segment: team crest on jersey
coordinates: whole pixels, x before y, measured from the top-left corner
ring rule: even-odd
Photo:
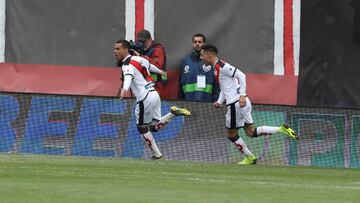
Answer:
[[[204,63],[203,67],[202,67],[205,72],[209,72],[211,69],[212,68],[211,65],[207,65],[207,67]]]
[[[185,75],[187,73],[189,73],[189,71],[190,67],[188,65],[184,67],[184,71]]]

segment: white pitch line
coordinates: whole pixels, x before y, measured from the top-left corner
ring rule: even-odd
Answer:
[[[265,181],[245,181],[241,180],[242,183],[244,183],[252,185],[263,185],[270,186],[268,185],[277,186],[296,187],[300,187],[305,188],[303,187],[320,188],[326,188],[341,189],[345,189],[360,190],[360,187],[353,186],[333,185],[314,184],[310,184],[302,183],[304,184],[290,183],[271,182]],[[205,182],[229,182],[229,181],[222,179],[202,178],[187,178],[187,180]]]
[[[62,170],[56,170],[58,171],[39,169],[36,168],[27,172],[40,175],[55,176],[64,176],[75,175],[79,177],[88,177],[90,173],[92,177],[96,177],[117,178],[121,179],[124,178],[136,178],[145,179],[149,177],[153,172],[144,172],[140,174],[129,171],[122,171],[111,173],[102,173],[91,171],[93,170],[73,169],[64,171]],[[289,187],[306,188],[310,188],[314,189],[318,188],[346,190],[360,190],[360,182],[356,182],[348,183],[348,186],[342,185],[326,185],[322,184],[292,183],[288,183],[268,181],[263,181],[241,180],[241,178],[238,180],[246,184],[250,185],[254,185],[276,187]],[[163,180],[175,180],[182,176],[185,180],[198,182],[219,183],[230,183],[235,181],[234,177],[230,176],[225,177],[225,179],[219,178],[195,177],[188,173],[161,172],[156,178]],[[0,165],[0,170],[12,172],[14,168],[15,169],[23,168],[26,172],[26,169],[31,169],[32,167],[23,166],[19,167],[1,167]],[[83,174],[79,174],[80,171]]]

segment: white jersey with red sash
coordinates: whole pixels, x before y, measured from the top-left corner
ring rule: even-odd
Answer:
[[[150,90],[151,91],[155,91],[154,85],[154,81],[150,75],[150,70],[149,72],[150,65],[149,61],[141,57],[137,56],[130,56],[130,55],[124,59],[122,69],[123,73],[123,77],[129,75],[133,78],[132,79],[130,86],[131,89],[136,98],[137,101],[142,101],[146,97]]]
[[[220,90],[221,90],[218,102],[223,104],[224,100],[226,100],[226,104],[230,104],[235,102],[239,100],[240,95],[246,96],[246,83],[245,74],[243,73],[238,69],[223,61],[219,60],[215,65],[215,77],[217,81],[218,81],[220,86]]]

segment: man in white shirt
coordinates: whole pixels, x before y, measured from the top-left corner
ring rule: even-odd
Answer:
[[[156,132],[164,127],[174,116],[190,116],[190,112],[186,109],[172,106],[169,113],[162,117],[161,116],[161,101],[159,95],[154,88],[155,82],[150,75],[150,72],[163,75],[166,73],[153,65],[146,59],[139,56],[131,56],[130,43],[126,40],[120,40],[115,43],[114,50],[114,54],[118,62],[122,65],[123,81],[123,85],[120,92],[120,98],[123,98],[125,92],[131,89],[136,98],[137,104],[135,110],[137,129],[153,152],[153,159],[163,159],[163,156],[159,149],[151,132]]]
[[[251,113],[252,108],[251,103],[246,94],[246,79],[245,74],[238,69],[223,61],[218,59],[217,55],[218,51],[214,45],[204,44],[201,49],[200,56],[205,65],[213,65],[214,69],[215,77],[220,86],[220,94],[218,100],[214,103],[214,107],[220,108],[222,103],[225,101],[228,109],[226,116],[226,126],[228,129],[228,137],[245,157],[245,159],[237,164],[246,164],[247,165],[256,164],[257,159],[247,147],[244,141],[238,135],[238,129],[243,127],[248,137],[256,137],[264,135],[269,135],[277,133],[281,133],[297,140],[299,139],[295,131],[286,124],[284,124],[279,127],[275,127],[265,126],[255,127]]]

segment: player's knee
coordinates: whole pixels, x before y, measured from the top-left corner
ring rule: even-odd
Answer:
[[[247,131],[247,135],[252,138],[258,137],[259,135],[258,136],[257,129],[255,128],[253,129],[249,129],[251,130]]]
[[[144,134],[148,132],[149,132],[149,125],[141,124],[143,125],[137,125],[137,128],[140,134]]]
[[[258,137],[258,136],[257,132],[256,127],[255,127],[251,124],[252,125],[248,124],[245,124],[245,132],[247,136],[252,138],[257,137]]]
[[[252,138],[253,136],[254,138],[254,132],[251,130],[245,130],[245,132],[247,136]]]
[[[152,121],[149,126],[150,131],[153,132],[158,132],[159,129],[158,129],[157,125],[159,121],[157,120],[152,120]]]
[[[229,134],[228,137],[228,139],[232,142],[236,142],[239,138],[239,136],[237,135],[233,136]]]
[[[237,136],[238,136],[238,130],[236,129],[229,129],[228,132],[228,138],[231,139],[229,138],[233,138]]]

